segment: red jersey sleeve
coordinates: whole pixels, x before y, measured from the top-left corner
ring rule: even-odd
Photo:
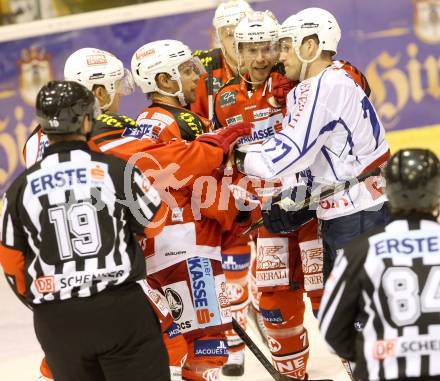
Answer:
[[[221,166],[223,159],[223,153],[222,149],[209,144],[197,141],[189,142],[175,139],[164,143],[156,143],[150,138],[142,136],[141,130],[136,127],[129,133],[125,133],[129,129],[121,130],[116,135],[114,131],[95,136],[89,144],[93,147],[97,147],[101,152],[109,153],[121,158],[126,161],[133,160],[133,164],[143,171],[156,171],[164,177],[169,176],[174,176],[173,180],[179,182],[185,180],[188,184],[192,184],[197,177],[210,175],[213,170]]]

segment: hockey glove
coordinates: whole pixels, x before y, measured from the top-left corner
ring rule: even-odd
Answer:
[[[316,211],[308,206],[309,207],[295,209],[288,211],[282,208],[279,203],[282,199],[289,198],[297,203],[301,203],[309,195],[305,186],[301,186],[286,190],[279,194],[272,197],[272,199],[262,207],[262,216],[265,227],[272,233],[288,233],[296,230],[314,218],[316,218]]]
[[[272,86],[272,94],[280,107],[285,107],[286,105],[286,99],[287,95],[290,91],[290,90],[298,83],[294,81],[290,81],[287,77],[283,77],[278,81],[273,83]]]
[[[253,124],[248,122],[243,122],[225,127],[209,133],[205,133],[201,135],[196,138],[197,141],[205,142],[216,146],[222,149],[225,155],[229,153],[231,148],[235,143],[238,138],[242,136],[250,135],[252,130]]]

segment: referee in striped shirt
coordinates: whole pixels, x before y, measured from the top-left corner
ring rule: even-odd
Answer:
[[[332,350],[355,365],[354,376],[359,380],[440,380],[440,225],[436,220],[439,214],[440,198],[440,161],[433,152],[423,149],[404,149],[393,155],[385,169],[386,191],[392,210],[392,221],[384,226],[376,228],[352,241],[338,253],[334,267],[327,282],[319,313],[320,330]]]
[[[147,380],[170,381],[167,355],[157,319],[137,281],[146,277],[145,260],[135,237],[146,233],[149,224],[163,205],[158,194],[138,169],[115,157],[91,151],[86,142],[93,121],[97,115],[94,95],[77,82],[53,81],[42,87],[37,97],[37,119],[49,140],[49,145],[41,161],[29,168],[17,178],[5,194],[0,219],[0,261],[8,281],[19,298],[33,310],[35,331],[56,381],[143,381]]]

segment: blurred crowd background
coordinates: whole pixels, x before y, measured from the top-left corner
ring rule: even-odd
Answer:
[[[150,2],[155,0],[102,0],[0,0],[0,25],[5,25],[32,21],[42,19],[81,13],[116,7],[123,5],[130,5]]]

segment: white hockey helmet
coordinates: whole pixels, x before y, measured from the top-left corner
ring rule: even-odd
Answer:
[[[304,38],[316,34],[319,40],[320,51],[331,51],[336,53],[337,51],[338,44],[341,38],[341,31],[337,21],[331,13],[321,8],[307,8],[288,18],[282,23],[279,32],[279,39],[288,37],[292,38],[292,43],[293,47],[300,47]]]
[[[180,65],[189,61],[200,62],[198,59],[192,57],[192,53],[189,47],[181,42],[176,40],[161,40],[149,43],[142,46],[133,54],[131,62],[131,68],[135,83],[139,86],[143,93],[147,94],[155,92],[170,96],[177,96],[181,104],[184,106],[186,105],[183,92],[179,69]],[[166,73],[170,75],[171,79],[177,81],[179,86],[179,90],[173,94],[168,93],[159,88],[156,81],[156,76],[161,73]],[[200,65],[197,64],[197,69],[202,70],[203,65],[200,63]]]
[[[329,12],[320,8],[307,8],[288,18],[282,23],[279,32],[279,39],[291,38],[293,47],[298,58],[302,63],[299,80],[302,81],[305,77],[308,64],[313,62],[320,56],[322,51],[330,51],[336,53],[338,44],[341,37],[341,30],[334,16]],[[308,60],[302,57],[299,50],[305,37],[311,36],[316,34],[319,40],[319,45],[316,53],[314,57]]]
[[[64,68],[64,76],[65,80],[74,81],[83,85],[91,91],[95,85],[99,85],[104,86],[110,96],[110,101],[105,104],[101,108],[105,110],[111,105],[116,94],[127,95],[131,94],[134,90],[134,82],[129,70],[125,69],[122,62],[112,54],[106,51],[94,48],[82,48],[71,54],[66,60]]]
[[[227,26],[236,26],[240,21],[247,13],[252,12],[252,8],[246,1],[242,0],[232,0],[225,2],[221,3],[217,8],[213,20],[213,24],[214,28],[218,31],[218,29]]]
[[[237,50],[240,43],[259,42],[278,42],[278,35],[279,25],[273,14],[268,11],[263,12],[253,12],[247,15],[240,21],[235,30],[234,35]]]

